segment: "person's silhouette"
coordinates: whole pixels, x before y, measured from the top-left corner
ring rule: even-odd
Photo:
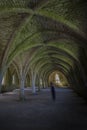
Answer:
[[[55,100],[56,99],[55,90],[53,83],[51,81],[50,85],[51,89],[52,99]]]

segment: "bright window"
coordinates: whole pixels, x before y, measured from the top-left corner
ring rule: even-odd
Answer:
[[[55,74],[55,80],[56,84],[59,84],[60,83],[60,79],[58,74]]]

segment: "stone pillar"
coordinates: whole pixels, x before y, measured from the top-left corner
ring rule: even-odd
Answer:
[[[44,81],[43,89],[44,88],[46,88],[46,82]]]
[[[32,93],[36,93],[36,90],[35,85],[36,73],[35,75],[32,71]]]
[[[38,90],[39,92],[42,87],[42,80],[39,76],[38,81],[39,81],[38,84]]]
[[[24,91],[25,79],[24,75],[21,75],[20,80],[20,100],[25,100],[25,95]]]
[[[3,76],[0,72],[0,94],[1,92],[2,82]]]
[[[3,75],[0,71],[0,94],[1,92],[2,83],[3,77]]]

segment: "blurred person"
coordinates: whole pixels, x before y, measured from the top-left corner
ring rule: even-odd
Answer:
[[[52,98],[54,101],[56,99],[55,88],[53,82],[50,82],[50,86],[51,90]]]

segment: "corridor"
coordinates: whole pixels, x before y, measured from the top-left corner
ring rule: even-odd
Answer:
[[[57,88],[56,91],[56,101],[53,101],[51,97],[50,89],[48,87],[47,89],[43,89],[35,94],[32,94],[30,89],[25,90],[26,95],[26,99],[23,103],[23,101],[19,101],[19,96],[17,92],[18,91],[16,91],[9,93],[5,93],[1,95],[0,96],[0,130],[7,130],[5,129],[12,130],[54,130],[87,130],[87,105],[85,101],[83,99],[73,92],[73,90],[69,89]]]

